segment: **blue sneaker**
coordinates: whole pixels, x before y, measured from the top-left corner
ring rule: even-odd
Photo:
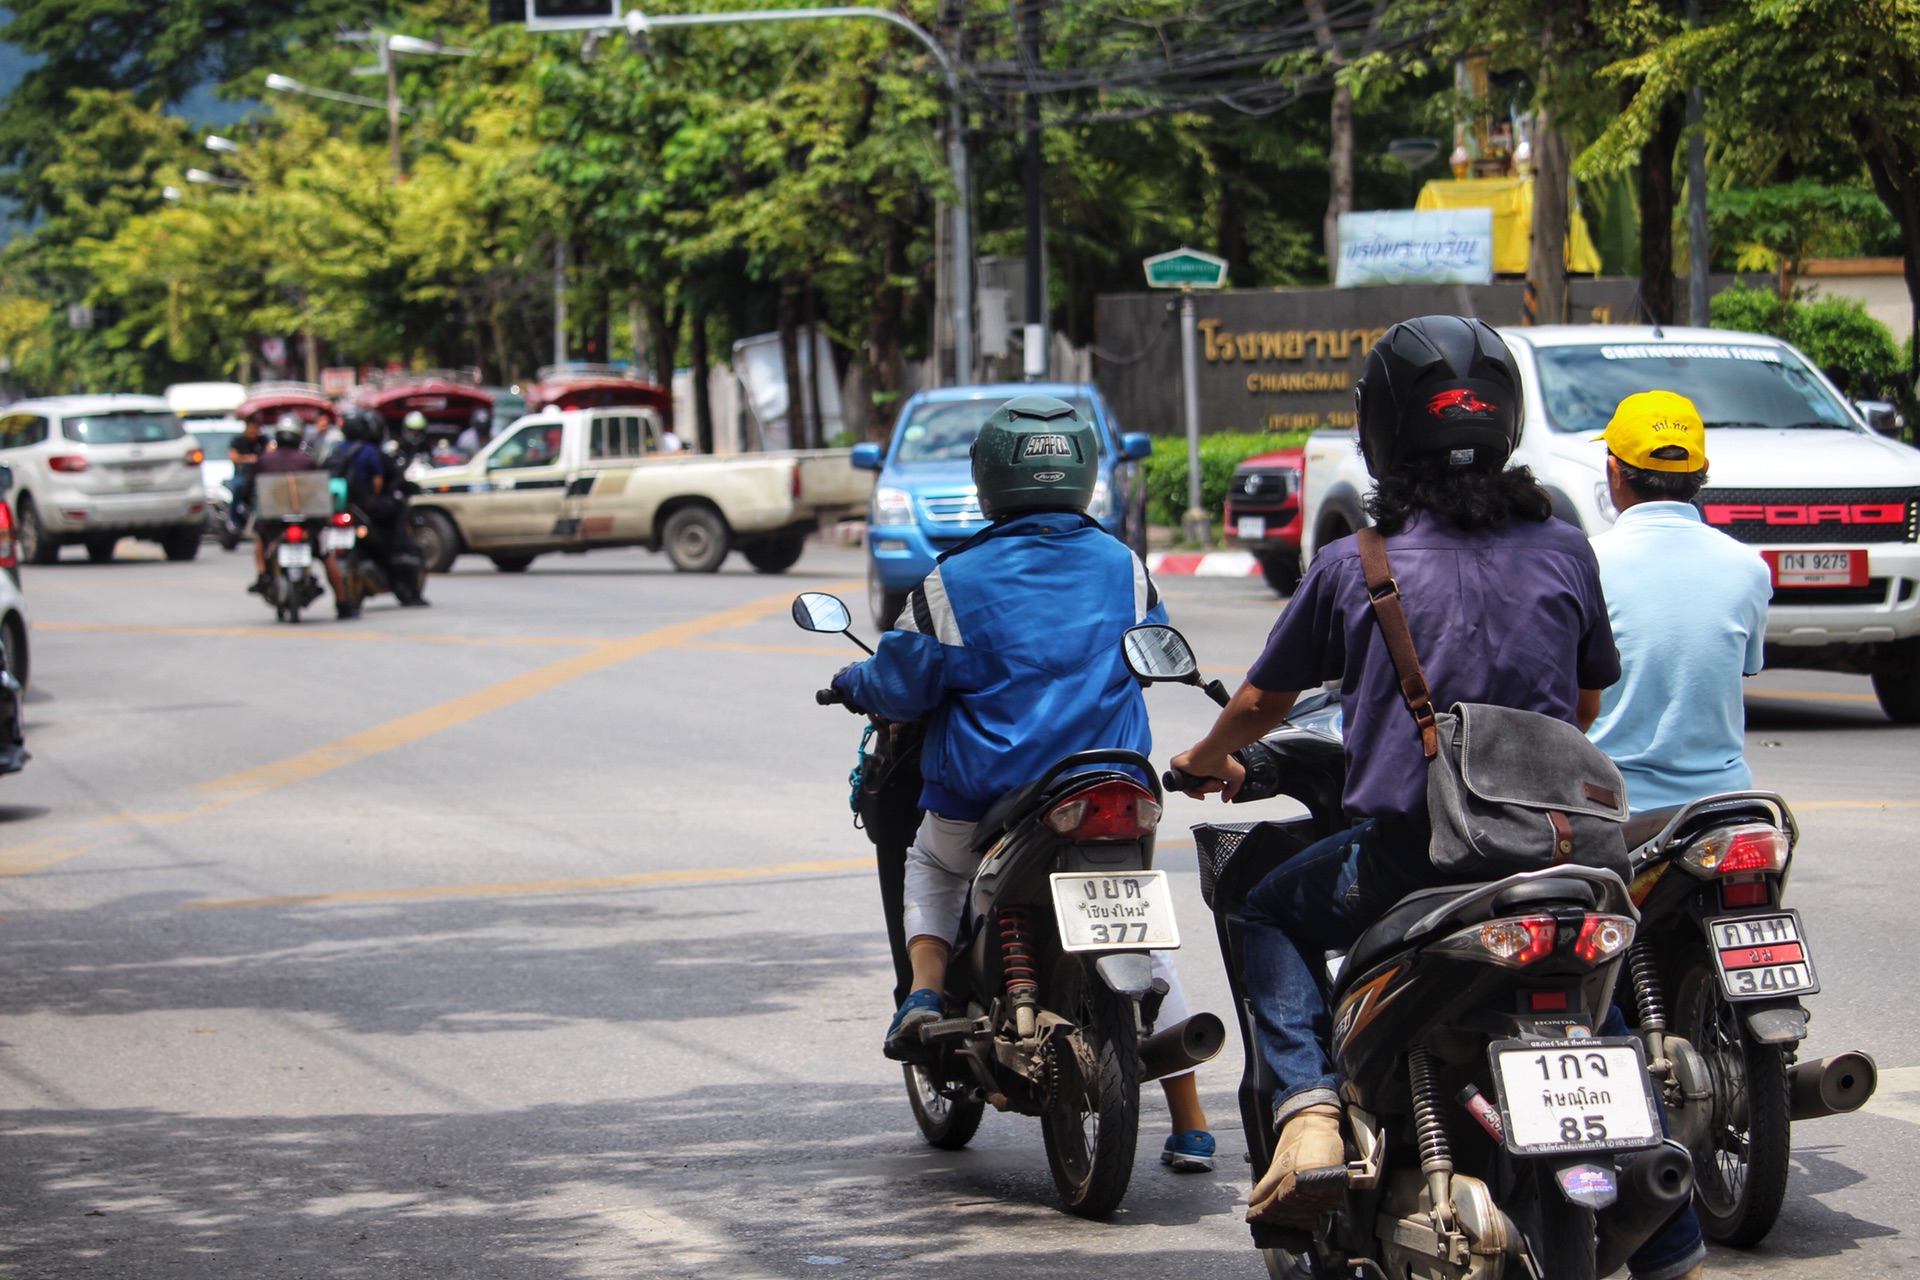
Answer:
[[[1160,1160],[1176,1172],[1207,1172],[1213,1170],[1216,1144],[1212,1135],[1206,1130],[1190,1130],[1170,1135],[1164,1145]]]
[[[943,1012],[941,996],[933,990],[923,988],[912,992],[900,1006],[887,1031],[883,1046],[883,1055],[892,1060],[906,1062],[922,1061],[928,1055],[917,1034],[917,1028],[923,1023],[940,1020]]]

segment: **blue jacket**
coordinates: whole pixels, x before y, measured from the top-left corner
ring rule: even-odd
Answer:
[[[927,719],[921,806],[953,820],[977,821],[1002,794],[1031,781],[1061,757],[1084,749],[1121,748],[1148,754],[1151,741],[1144,699],[1121,654],[1120,635],[1133,625],[1167,619],[1141,560],[1093,519],[1073,514],[1039,513],[999,522],[941,557],[870,659],[844,671],[834,683],[854,704],[893,720]]]

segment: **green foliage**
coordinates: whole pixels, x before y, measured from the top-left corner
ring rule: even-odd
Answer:
[[[1886,327],[1867,313],[1863,303],[1854,298],[1832,297],[1810,302],[1782,297],[1770,290],[1747,288],[1737,283],[1710,300],[1712,327],[1770,334],[1796,345],[1849,396],[1870,399],[1897,385],[1904,363],[1900,352]]]
[[[1718,251],[1720,270],[1777,271],[1782,261],[1799,262],[1811,257],[1847,257],[1898,254],[1900,229],[1877,195],[1860,187],[1832,186],[1802,178],[1792,183],[1709,191],[1709,232]]]
[[[1200,444],[1202,507],[1216,523],[1220,518],[1235,467],[1251,456],[1304,443],[1307,431],[1273,433],[1247,432],[1218,432],[1201,435]],[[1188,501],[1188,444],[1184,436],[1156,436],[1151,454],[1143,463],[1150,523],[1178,527]]]

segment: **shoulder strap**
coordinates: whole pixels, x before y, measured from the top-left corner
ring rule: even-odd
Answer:
[[[1376,528],[1367,527],[1355,535],[1371,607],[1399,679],[1400,692],[1419,729],[1425,758],[1432,759],[1438,752],[1437,732],[1430,691],[1416,652],[1400,600],[1397,583],[1391,575],[1385,540]]]

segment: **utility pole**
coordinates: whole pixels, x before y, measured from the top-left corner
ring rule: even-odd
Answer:
[[[1686,110],[1688,163],[1689,249],[1689,324],[1702,328],[1709,323],[1709,257],[1703,91],[1697,84],[1688,89]],[[1687,0],[1686,21],[1689,28],[1699,27],[1701,17],[1699,0]]]
[[[1041,39],[1041,0],[1022,0],[1022,58],[1030,79],[1024,105],[1025,291],[1024,373],[1029,382],[1044,377],[1047,367],[1047,297],[1044,242],[1040,105],[1037,87]]]
[[[553,360],[555,365],[565,364],[567,360],[567,313],[565,289],[566,281],[566,270],[569,248],[564,232],[557,241],[554,252],[552,279],[552,288],[554,312],[553,343]]]
[[[387,39],[382,38],[379,48],[380,61],[384,64],[386,89],[385,106],[387,118],[390,162],[393,180],[396,185],[405,180],[400,133],[400,115],[401,107],[397,71],[397,62]]]

